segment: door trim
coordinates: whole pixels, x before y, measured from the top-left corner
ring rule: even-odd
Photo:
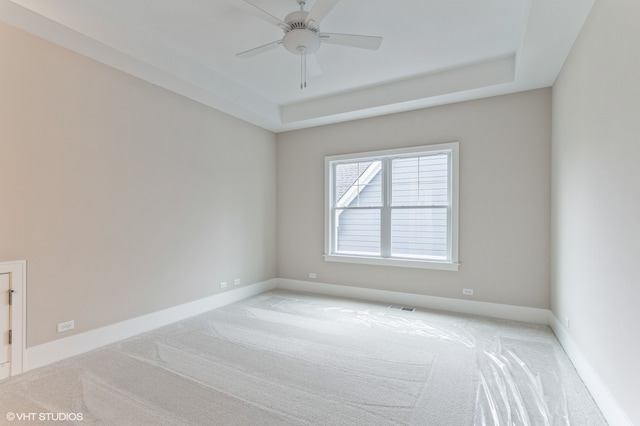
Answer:
[[[11,289],[14,290],[13,297],[13,302],[11,308],[11,328],[12,332],[11,365],[10,377],[23,373],[24,355],[26,351],[26,261],[15,261],[13,262],[0,262],[0,273],[10,273]]]

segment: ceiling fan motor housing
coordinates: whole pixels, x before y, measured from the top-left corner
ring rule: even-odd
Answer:
[[[289,25],[290,29],[285,30],[285,34],[282,43],[286,50],[295,54],[299,54],[303,52],[311,54],[318,50],[320,46],[319,28],[312,23],[308,24],[305,21],[309,12],[303,11],[295,11],[286,16],[285,22]]]

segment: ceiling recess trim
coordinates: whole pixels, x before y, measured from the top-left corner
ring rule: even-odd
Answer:
[[[469,65],[412,78],[353,91],[318,99],[286,105],[280,108],[281,119],[284,124],[355,112],[363,112],[367,110],[387,106],[391,109],[397,104],[475,89],[513,82],[515,78],[515,54],[506,57]]]
[[[467,64],[394,81],[288,104],[279,104],[249,89],[229,76],[207,66],[195,58],[133,30],[113,31],[112,23],[81,1],[74,3],[75,8],[64,9],[59,2],[36,0],[0,0],[0,20],[25,31],[148,82],[273,132],[279,132],[393,113],[552,86],[582,27],[595,0],[527,0],[522,19],[523,23],[518,48],[510,55]]]
[[[40,3],[31,4],[28,0],[0,0],[0,20],[15,27],[148,82],[266,129],[276,131],[274,124],[279,122],[279,111],[278,106],[249,90],[232,80],[194,60],[151,39],[144,39],[139,33],[125,38],[123,33],[115,35],[105,27],[103,22],[93,22],[92,26],[87,16],[71,16],[56,12],[55,5],[51,4],[52,10],[41,10],[36,8]],[[81,31],[74,27],[82,24]]]

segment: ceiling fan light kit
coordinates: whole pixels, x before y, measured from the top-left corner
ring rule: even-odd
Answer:
[[[304,10],[305,0],[297,0],[301,10],[289,13],[282,21],[247,0],[243,0],[260,12],[260,16],[268,22],[276,25],[284,31],[283,39],[239,53],[235,56],[243,58],[249,58],[273,49],[282,44],[287,51],[300,56],[301,62],[301,90],[306,86],[306,56],[315,53],[320,47],[321,43],[337,44],[352,47],[374,50],[378,49],[382,41],[381,37],[346,34],[320,33],[319,23],[333,8],[340,0],[317,0],[310,12]]]

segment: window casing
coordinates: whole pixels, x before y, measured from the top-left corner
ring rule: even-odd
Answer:
[[[325,157],[326,186],[325,215],[325,260],[332,261],[450,270],[458,270],[458,142],[443,144]]]

